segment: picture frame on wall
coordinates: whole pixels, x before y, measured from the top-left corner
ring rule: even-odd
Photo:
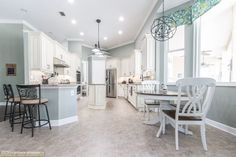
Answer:
[[[6,76],[16,76],[16,64],[6,64]]]

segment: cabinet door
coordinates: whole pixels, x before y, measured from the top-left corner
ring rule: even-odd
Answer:
[[[27,36],[28,40],[28,53],[29,57],[30,61],[29,59],[29,64],[30,68],[28,69],[40,70],[41,66],[41,41],[39,37],[39,34],[38,34],[31,32],[30,34],[29,32]]]
[[[41,50],[42,56],[41,67],[42,71],[49,72],[47,73],[52,73],[53,71],[53,54],[54,48],[53,41],[43,35],[41,35],[41,42],[42,52]]]
[[[55,57],[64,61],[65,59],[65,52],[66,52],[61,45],[58,44],[60,43],[56,43],[55,46],[55,52],[56,50],[55,54],[56,56]]]
[[[123,58],[121,61],[121,76],[126,76],[124,77],[129,76],[130,71],[129,70],[129,58]]]
[[[135,71],[134,69],[135,73],[135,76],[140,76],[142,73],[142,56],[140,55],[142,55],[140,51],[141,50],[136,50],[135,53],[135,65],[134,63],[135,67]]]

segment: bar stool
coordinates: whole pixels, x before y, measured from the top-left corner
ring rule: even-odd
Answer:
[[[21,135],[23,132],[23,128],[30,129],[32,130],[32,138],[34,135],[34,128],[41,127],[48,124],[51,131],[51,127],[50,120],[48,110],[46,103],[48,102],[48,99],[42,99],[41,96],[41,86],[39,85],[17,85],[17,89],[20,97],[20,102],[23,106],[24,104],[24,111],[21,129]],[[40,108],[40,106],[44,106],[46,111],[46,115],[47,119],[41,119]],[[29,118],[29,120],[25,120],[28,108]],[[35,111],[37,111],[36,114],[38,115],[35,115]],[[41,123],[44,122],[43,124]]]
[[[3,87],[4,99],[6,103],[5,108],[4,117],[4,121],[6,121],[6,118],[9,117],[10,117],[10,113],[8,111],[9,98],[8,89],[6,84],[3,84]]]
[[[16,121],[14,120],[18,120],[21,119],[22,114],[21,109],[20,99],[19,97],[15,97],[12,86],[9,84],[7,85],[7,89],[9,100],[10,104],[11,102],[10,114],[10,118],[9,118],[12,130],[13,133],[14,129],[14,124],[21,124],[21,121],[14,122]],[[18,105],[18,112],[16,112],[16,109]]]

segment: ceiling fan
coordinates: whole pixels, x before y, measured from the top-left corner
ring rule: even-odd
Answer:
[[[101,21],[102,20],[98,19],[96,21],[98,25],[98,40],[97,45],[96,43],[93,49],[92,50],[93,52],[92,56],[98,56],[105,57],[109,57],[108,53],[109,55],[109,53],[102,50],[100,46],[100,41],[99,36],[100,38],[99,34],[100,36],[100,29],[99,24],[100,26]]]

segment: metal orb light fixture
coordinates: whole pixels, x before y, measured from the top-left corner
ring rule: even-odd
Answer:
[[[152,26],[151,27],[151,33],[154,39],[158,41],[164,41],[168,40],[173,37],[176,32],[177,28],[176,22],[173,18],[169,16],[165,16],[164,13],[164,0],[163,1],[163,13],[162,17],[156,18],[153,22]]]

